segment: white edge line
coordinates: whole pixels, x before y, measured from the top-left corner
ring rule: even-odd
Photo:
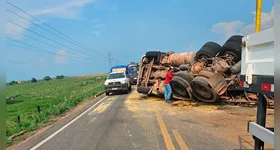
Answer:
[[[108,97],[106,96],[100,100],[85,111],[81,114],[72,120],[61,128],[55,132],[39,143],[30,149],[30,150],[34,150],[36,149],[45,143],[56,135],[62,131],[74,122],[85,114],[91,109],[97,105],[101,102],[106,98]]]

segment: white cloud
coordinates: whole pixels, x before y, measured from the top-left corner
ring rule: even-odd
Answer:
[[[93,2],[96,0],[74,0],[69,2],[52,7],[41,9],[30,11],[28,11],[28,13],[36,17],[44,15],[51,16],[54,18],[58,18],[75,19],[81,19],[79,15],[81,8],[85,6],[85,5]],[[18,39],[21,38],[20,34],[24,33],[25,29],[6,21],[6,28],[14,30],[20,33],[18,35],[17,33],[7,30],[6,31],[7,36],[14,39]],[[6,13],[7,19],[28,29],[31,25],[31,23],[9,12]],[[21,16],[26,17],[25,18],[34,22],[38,24],[38,23],[29,16],[23,13],[18,12],[14,12]]]
[[[56,56],[55,57],[54,63],[61,64],[65,63],[66,62],[66,58],[67,52],[65,50],[61,49],[62,50],[58,50],[56,54],[59,54]]]
[[[261,13],[261,30],[267,29],[273,27],[274,25],[274,5],[270,13]],[[254,11],[255,12],[251,12],[254,16],[254,23],[252,24],[250,24],[244,27],[240,30],[240,34],[245,35],[250,34],[254,32],[255,32],[255,18],[256,12]]]
[[[250,13],[254,15],[254,20],[252,24],[245,25],[245,23],[239,20],[235,21],[227,22],[222,22],[214,24],[211,29],[212,32],[217,33],[223,36],[223,39],[227,39],[231,36],[235,34],[243,35],[247,35],[252,33],[255,32],[255,17],[256,13],[254,12],[252,12]],[[262,12],[261,17],[261,30],[262,30],[273,27],[274,25],[274,7],[273,5],[271,12],[267,13]]]
[[[244,23],[238,20],[239,21],[225,22],[221,22],[213,25],[211,31],[215,33],[221,34],[223,37],[224,38],[226,39],[235,34],[237,34],[239,29],[243,27]]]
[[[31,14],[35,16],[44,15],[48,15],[59,18],[74,19],[79,19],[79,12],[80,8],[84,7],[86,4],[94,2],[96,0],[76,0],[72,1],[49,8],[41,9],[30,12]]]
[[[96,36],[97,36],[101,35],[101,32],[99,31],[95,31],[92,33]]]
[[[6,21],[6,33],[8,37],[15,39],[19,39],[21,37],[20,33],[21,35],[25,30],[26,29],[22,28],[23,27],[28,28],[29,27],[31,23],[18,17],[13,14],[9,13],[5,14],[7,15],[7,20],[9,21]],[[19,15],[24,17],[28,19],[30,19],[30,17],[22,13],[18,13]],[[17,33],[10,30],[12,30],[19,32]],[[15,24],[19,24],[17,25]],[[18,25],[19,25],[20,25],[19,27]],[[21,27],[20,26],[23,26]]]

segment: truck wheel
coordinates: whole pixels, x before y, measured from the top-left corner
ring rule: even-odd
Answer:
[[[234,61],[237,62],[241,59],[241,53],[242,47],[242,43],[237,42],[233,41],[229,41],[225,43],[222,47],[220,55],[222,55],[220,56],[228,54],[233,56],[234,57]]]
[[[137,87],[137,92],[140,93],[144,94],[148,94],[150,90],[150,88],[142,87]]]
[[[145,53],[147,54],[145,55],[148,60],[151,61],[153,59],[154,59],[154,63],[159,63],[160,59],[160,57],[164,56],[167,54],[159,51],[149,51]]]
[[[213,90],[212,89],[210,85],[208,84],[207,79],[206,77],[197,77],[193,79],[191,83],[192,93],[195,97],[197,100],[209,103],[213,103],[219,101],[219,97],[217,93]]]
[[[228,54],[233,56],[234,58],[235,63],[236,63],[240,60],[241,60],[242,41],[243,36],[239,35],[233,35],[235,36],[231,36],[225,43],[222,47],[221,50],[220,56]]]
[[[179,69],[182,71],[190,70],[191,67],[190,64],[183,64],[179,66]]]
[[[183,79],[184,78],[178,77],[180,76],[175,76],[170,82],[171,88],[172,86],[172,91],[175,92],[173,93],[182,97],[190,97],[190,95],[187,90],[187,89],[190,85],[188,81]]]
[[[202,46],[202,47],[196,54],[195,60],[197,61],[198,60],[204,58],[209,58],[214,57],[218,54],[216,53],[219,53],[221,49],[221,46],[218,44],[214,42],[208,42],[206,43]]]
[[[194,76],[186,72],[181,71],[175,74],[177,75],[174,76],[178,76],[184,79],[185,80],[189,83],[193,80]]]
[[[233,35],[235,36],[231,36],[226,42],[232,41],[240,43],[242,43],[242,40],[243,36],[241,35]]]
[[[105,92],[106,96],[109,96],[109,92]]]
[[[128,87],[125,91],[125,94],[128,94],[129,93],[129,89]]]

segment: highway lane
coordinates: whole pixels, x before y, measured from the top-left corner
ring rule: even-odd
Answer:
[[[146,150],[154,150],[158,149],[162,150],[183,149],[192,149],[196,150],[205,149],[232,149],[239,146],[235,143],[229,142],[225,139],[219,138],[197,128],[190,122],[183,121],[178,118],[168,116],[161,110],[154,108],[153,101],[143,100],[134,100],[130,93],[125,95],[114,95],[98,99],[88,107],[82,111],[74,118],[71,121],[65,122],[51,131],[47,130],[43,133],[19,146],[14,149],[61,150],[107,150],[111,149],[122,150],[129,150],[133,149]],[[162,103],[161,105],[170,105],[168,104]]]

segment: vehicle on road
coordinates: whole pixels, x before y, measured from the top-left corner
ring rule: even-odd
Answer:
[[[127,94],[130,90],[131,92],[131,75],[129,67],[125,65],[120,65],[112,67],[104,84],[105,90],[105,94],[108,95],[112,92],[123,92]]]
[[[129,69],[130,67],[131,75],[131,83],[132,85],[136,85],[137,81],[137,77],[139,69],[139,67],[138,63],[134,62],[132,62],[128,64]]]

